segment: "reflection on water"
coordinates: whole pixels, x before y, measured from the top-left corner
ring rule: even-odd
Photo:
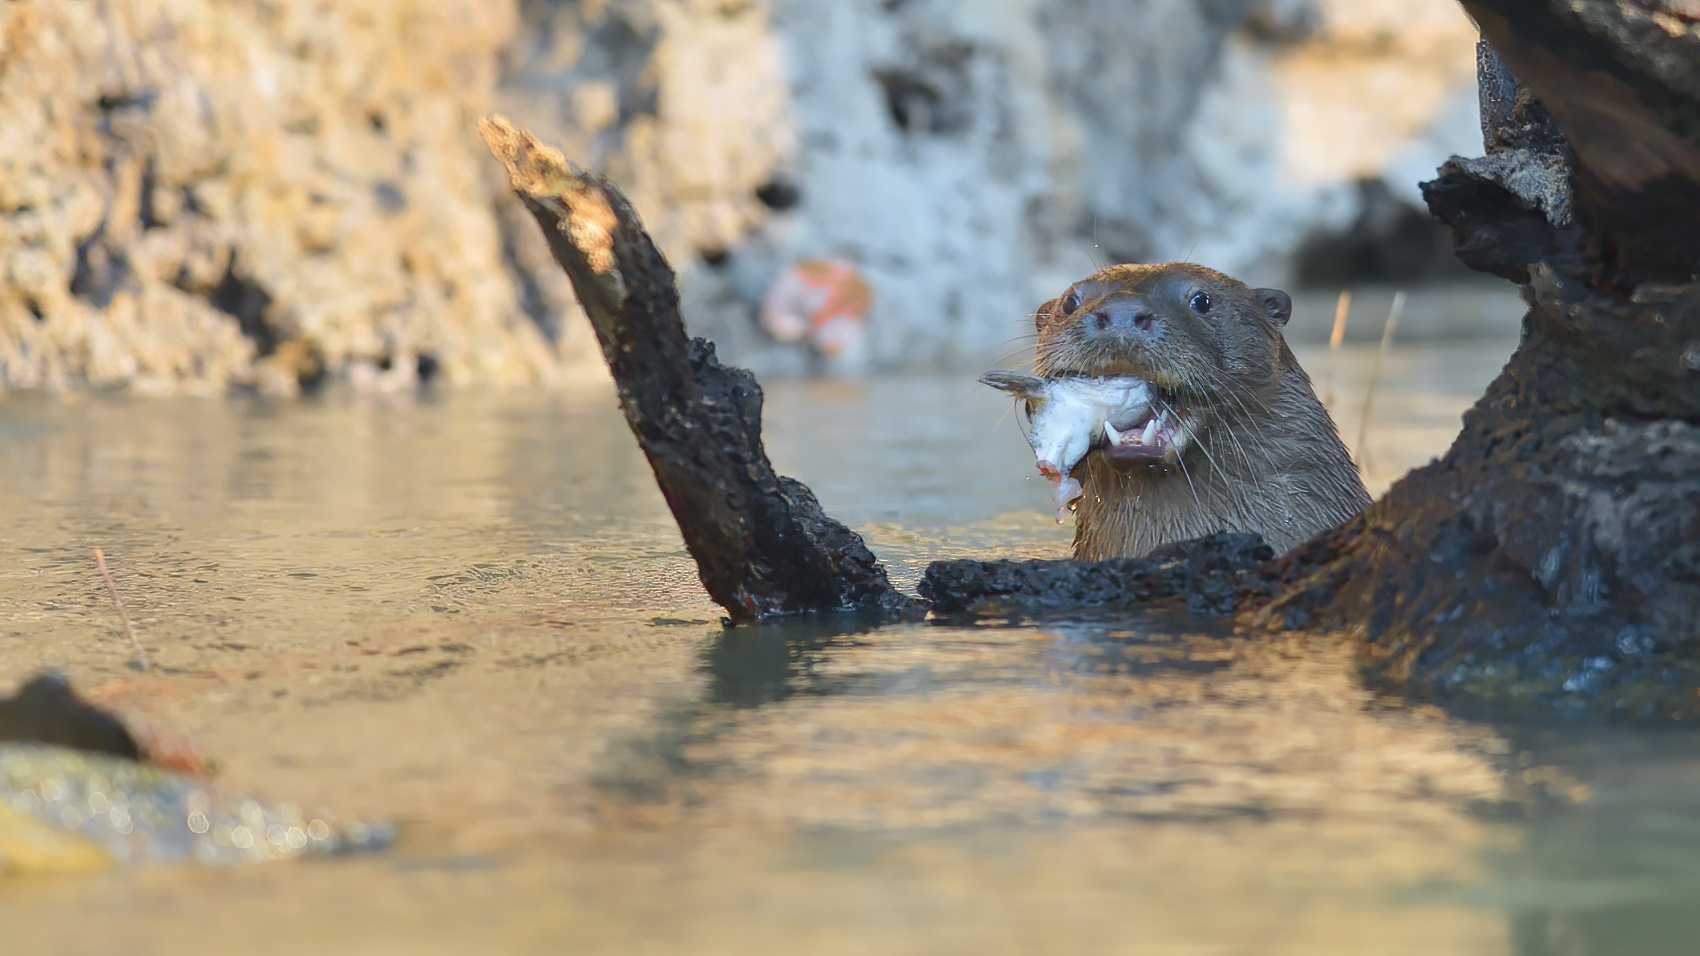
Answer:
[[[0,921],[13,945],[44,952],[962,953],[1639,954],[1690,952],[1700,868],[1700,738],[1685,732],[1492,727],[1376,696],[1357,682],[1349,647],[1312,635],[1244,635],[1221,623],[1159,613],[875,628],[849,617],[723,631],[607,389],[581,394],[277,405],[180,401],[0,401],[0,541],[14,560],[0,570],[0,691],[43,666],[61,666],[94,699],[198,740],[236,788],[403,822],[401,845],[379,858],[215,870],[189,866],[132,868],[90,877],[0,882]],[[1044,514],[1048,497],[1000,397],[961,379],[785,384],[768,389],[769,446],[778,466],[814,486],[828,510],[860,527],[906,585],[935,557],[1066,554],[1069,533]],[[1372,486],[1444,449],[1460,413],[1510,350],[1505,342],[1398,349],[1384,369],[1369,438]],[[1302,352],[1354,441],[1370,352],[1352,346],[1325,378],[1325,355]],[[157,668],[137,673],[88,552],[103,547]]]
[[[880,625],[877,615],[855,614],[836,614],[797,618],[766,626],[725,629],[715,637],[705,655],[705,670],[709,676],[708,701],[748,709],[782,700],[797,692],[823,692],[814,678],[817,666],[825,661],[831,648],[851,645],[856,635],[870,632]]]

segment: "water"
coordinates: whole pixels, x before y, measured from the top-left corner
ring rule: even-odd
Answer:
[[[88,696],[154,727],[187,735],[224,766],[220,787],[402,825],[397,847],[377,856],[226,867],[161,865],[0,882],[0,918],[10,950],[62,953],[684,953],[1619,954],[1691,953],[1700,924],[1700,738],[1683,730],[1512,727],[1468,722],[1378,695],[1358,682],[1349,647],[1316,635],[1238,635],[1220,623],[1152,615],[958,627],[817,622],[723,631],[605,385],[574,393],[301,403],[4,399],[0,408],[0,668],[0,691],[45,666],[62,667]],[[1065,555],[1068,532],[1046,516],[1047,495],[999,395],[956,379],[774,385],[768,389],[768,445],[778,467],[812,485],[829,511],[862,530],[906,586],[937,556]],[[1372,487],[1439,452],[1511,344],[1496,340],[1399,348],[1384,368],[1368,436]],[[1354,442],[1372,346],[1351,346],[1328,377],[1323,353],[1301,352]],[[89,554],[103,547],[156,668],[139,673]]]
[[[231,796],[202,778],[123,758],[34,743],[12,742],[0,746],[0,862],[23,872],[60,872],[80,868],[90,852],[114,863],[196,860],[213,865],[288,859],[306,855],[377,851],[387,847],[393,837],[393,827],[362,822],[337,827],[335,817],[289,804],[270,806],[254,799]],[[33,843],[42,835],[41,822],[76,841],[69,868],[63,855],[34,853],[34,865],[14,863],[9,852],[21,837]]]

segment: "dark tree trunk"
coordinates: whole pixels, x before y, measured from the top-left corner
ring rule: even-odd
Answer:
[[[1519,283],[1528,304],[1523,341],[1501,375],[1466,417],[1463,432],[1443,459],[1408,475],[1363,515],[1288,556],[1280,595],[1260,613],[1270,624],[1361,628],[1374,675],[1418,695],[1665,719],[1700,713],[1700,322],[1700,31],[1674,0],[1463,0],[1486,40],[1480,60],[1486,158],[1451,160],[1425,189],[1432,212],[1450,225],[1465,263]]]
[[[892,588],[882,567],[857,535],[826,515],[805,485],[775,473],[760,442],[761,390],[749,371],[719,364],[711,342],[686,337],[675,276],[619,190],[602,178],[571,166],[558,151],[543,145],[498,116],[479,123],[487,144],[508,169],[513,188],[538,220],[555,258],[569,276],[614,377],[625,416],[653,470],[709,594],[738,624],[793,613],[844,611],[904,612],[914,603]]]

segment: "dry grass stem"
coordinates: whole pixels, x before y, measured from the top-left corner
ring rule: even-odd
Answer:
[[[97,547],[93,551],[94,560],[103,578],[110,597],[123,623],[125,631],[136,653],[140,667],[143,671],[150,667],[149,659],[134,630],[107,564],[102,549]]]
[[[1367,440],[1373,400],[1376,391],[1383,362],[1389,350],[1394,333],[1406,299],[1406,291],[1400,290],[1395,293],[1385,325],[1379,348],[1373,361],[1360,418],[1356,450],[1362,473],[1367,477],[1371,469]]]
[[[1351,299],[1351,291],[1342,290],[1337,301],[1336,312],[1329,342],[1329,350],[1326,374],[1324,404],[1332,410],[1334,404],[1334,383],[1337,364],[1337,355],[1343,341]]]

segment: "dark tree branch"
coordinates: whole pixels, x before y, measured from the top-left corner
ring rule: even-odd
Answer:
[[[711,343],[685,335],[674,274],[622,194],[603,178],[571,166],[562,155],[499,116],[479,123],[487,144],[508,170],[513,188],[538,220],[556,260],[569,275],[615,379],[623,411],[654,472],[709,594],[739,624],[792,613],[857,610],[905,611],[913,602],[892,588],[882,567],[857,535],[824,514],[811,492],[799,482],[774,474],[760,437],[762,392],[750,372],[718,363]]]
[[[1530,264],[1564,256],[1574,250],[1578,236],[1575,226],[1555,227],[1541,211],[1495,181],[1473,172],[1461,164],[1448,163],[1439,179],[1421,184],[1422,192],[1432,214],[1452,228],[1455,252],[1468,267],[1522,284],[1530,281]]]
[[[1462,0],[1486,40],[1545,109],[1576,154],[1574,181],[1576,217],[1595,246],[1595,257],[1610,284],[1623,289],[1637,281],[1689,281],[1700,258],[1700,128],[1700,38],[1679,5],[1633,0],[1584,0],[1541,2],[1526,0]]]

